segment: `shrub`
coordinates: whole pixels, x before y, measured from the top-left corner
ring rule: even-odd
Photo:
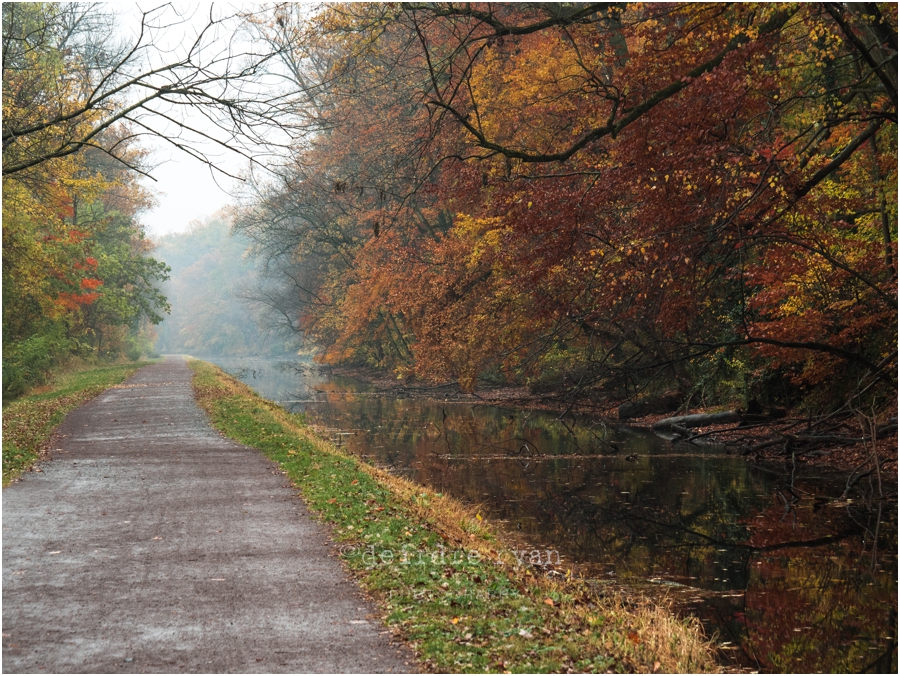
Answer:
[[[29,388],[43,383],[50,369],[71,354],[76,346],[75,342],[65,337],[61,326],[55,326],[50,332],[33,336],[4,346],[2,363],[3,369],[3,398],[20,396]]]

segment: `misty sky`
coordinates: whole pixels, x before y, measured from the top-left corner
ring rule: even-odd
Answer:
[[[158,205],[154,210],[144,213],[141,218],[151,239],[167,234],[186,230],[190,220],[202,220],[232,201],[232,197],[223,190],[232,190],[234,182],[226,176],[218,175],[218,185],[211,175],[208,167],[184,153],[160,148],[154,156],[157,161],[170,158],[151,173],[157,181],[143,180],[143,184],[156,193]]]
[[[156,195],[157,207],[140,215],[150,239],[174,232],[185,231],[192,220],[202,220],[234,201],[229,191],[233,192],[238,183],[224,174],[217,173],[214,179],[210,168],[189,155],[174,148],[163,140],[145,136],[143,146],[152,151],[149,163],[155,167],[150,173],[156,181],[142,177],[141,183]],[[154,34],[153,43],[162,58],[173,58],[196,39],[197,32],[207,23],[211,11],[217,18],[254,4],[241,1],[213,3],[181,0],[171,3],[168,10],[161,14],[165,21],[157,19],[154,23],[168,24],[167,28]],[[225,171],[233,175],[241,174],[247,160],[214,144],[205,142],[195,135],[188,134],[178,138],[208,157]],[[122,5],[119,24],[123,39],[134,42],[140,22],[141,11],[147,9],[137,4]],[[199,113],[183,107],[179,112],[185,115],[184,121],[207,134],[220,137],[214,126]],[[166,133],[178,134],[175,128],[168,129],[157,122],[154,126]],[[225,32],[221,37],[234,37],[231,33]]]

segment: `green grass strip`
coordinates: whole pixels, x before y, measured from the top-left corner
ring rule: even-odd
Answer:
[[[7,486],[40,459],[44,445],[68,412],[101,393],[110,386],[120,383],[141,367],[145,366],[150,362],[133,362],[124,364],[83,367],[59,373],[52,377],[49,384],[36,389],[31,394],[3,403],[2,442],[2,486]]]
[[[582,580],[555,584],[519,565],[479,515],[448,497],[382,472],[318,439],[305,427],[302,416],[289,414],[210,364],[193,360],[195,395],[216,428],[230,438],[257,449],[278,464],[319,519],[331,525],[345,563],[380,604],[384,622],[414,646],[424,669],[448,673],[515,672],[537,673],[631,671],[694,672],[717,669],[696,622],[679,621],[663,609],[647,606],[629,610],[615,598],[602,595]]]

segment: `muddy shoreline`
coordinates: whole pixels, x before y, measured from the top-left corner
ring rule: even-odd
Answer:
[[[880,473],[881,480],[893,484],[892,492],[896,493],[898,465],[898,447],[896,426],[878,434],[874,446],[862,429],[863,421],[851,419],[835,425],[828,435],[806,435],[809,419],[789,413],[782,418],[756,421],[751,423],[710,425],[691,428],[690,443],[724,445],[732,453],[746,457],[749,462],[786,464],[842,472],[856,472],[866,477]],[[658,413],[620,420],[618,415],[619,401],[609,400],[602,403],[589,400],[573,401],[560,392],[534,393],[524,386],[484,386],[471,393],[463,392],[456,382],[435,385],[399,381],[389,374],[366,368],[334,366],[321,368],[331,375],[349,377],[366,383],[373,388],[372,393],[396,398],[483,404],[548,411],[579,418],[590,417],[641,428],[650,428],[662,419],[677,415],[711,413],[715,411],[695,408],[675,413]],[[879,459],[879,470],[875,469],[873,454]],[[896,407],[888,414],[896,422]]]

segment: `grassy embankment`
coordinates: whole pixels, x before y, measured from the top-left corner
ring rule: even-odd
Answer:
[[[137,370],[149,363],[145,361],[101,366],[83,365],[62,371],[54,375],[48,384],[35,389],[27,395],[3,403],[2,416],[2,486],[6,486],[39,459],[44,446],[53,432],[68,412],[99,394],[112,385],[120,383]]]
[[[323,441],[306,428],[300,416],[291,415],[210,364],[193,360],[195,394],[217,429],[241,443],[258,448],[281,467],[318,518],[331,525],[345,562],[380,605],[384,621],[413,645],[425,669],[441,672],[604,672],[609,671],[704,672],[717,670],[710,648],[695,623],[676,619],[667,610],[647,604],[627,604],[583,581],[554,582],[521,565],[476,512],[450,498],[366,464]]]

